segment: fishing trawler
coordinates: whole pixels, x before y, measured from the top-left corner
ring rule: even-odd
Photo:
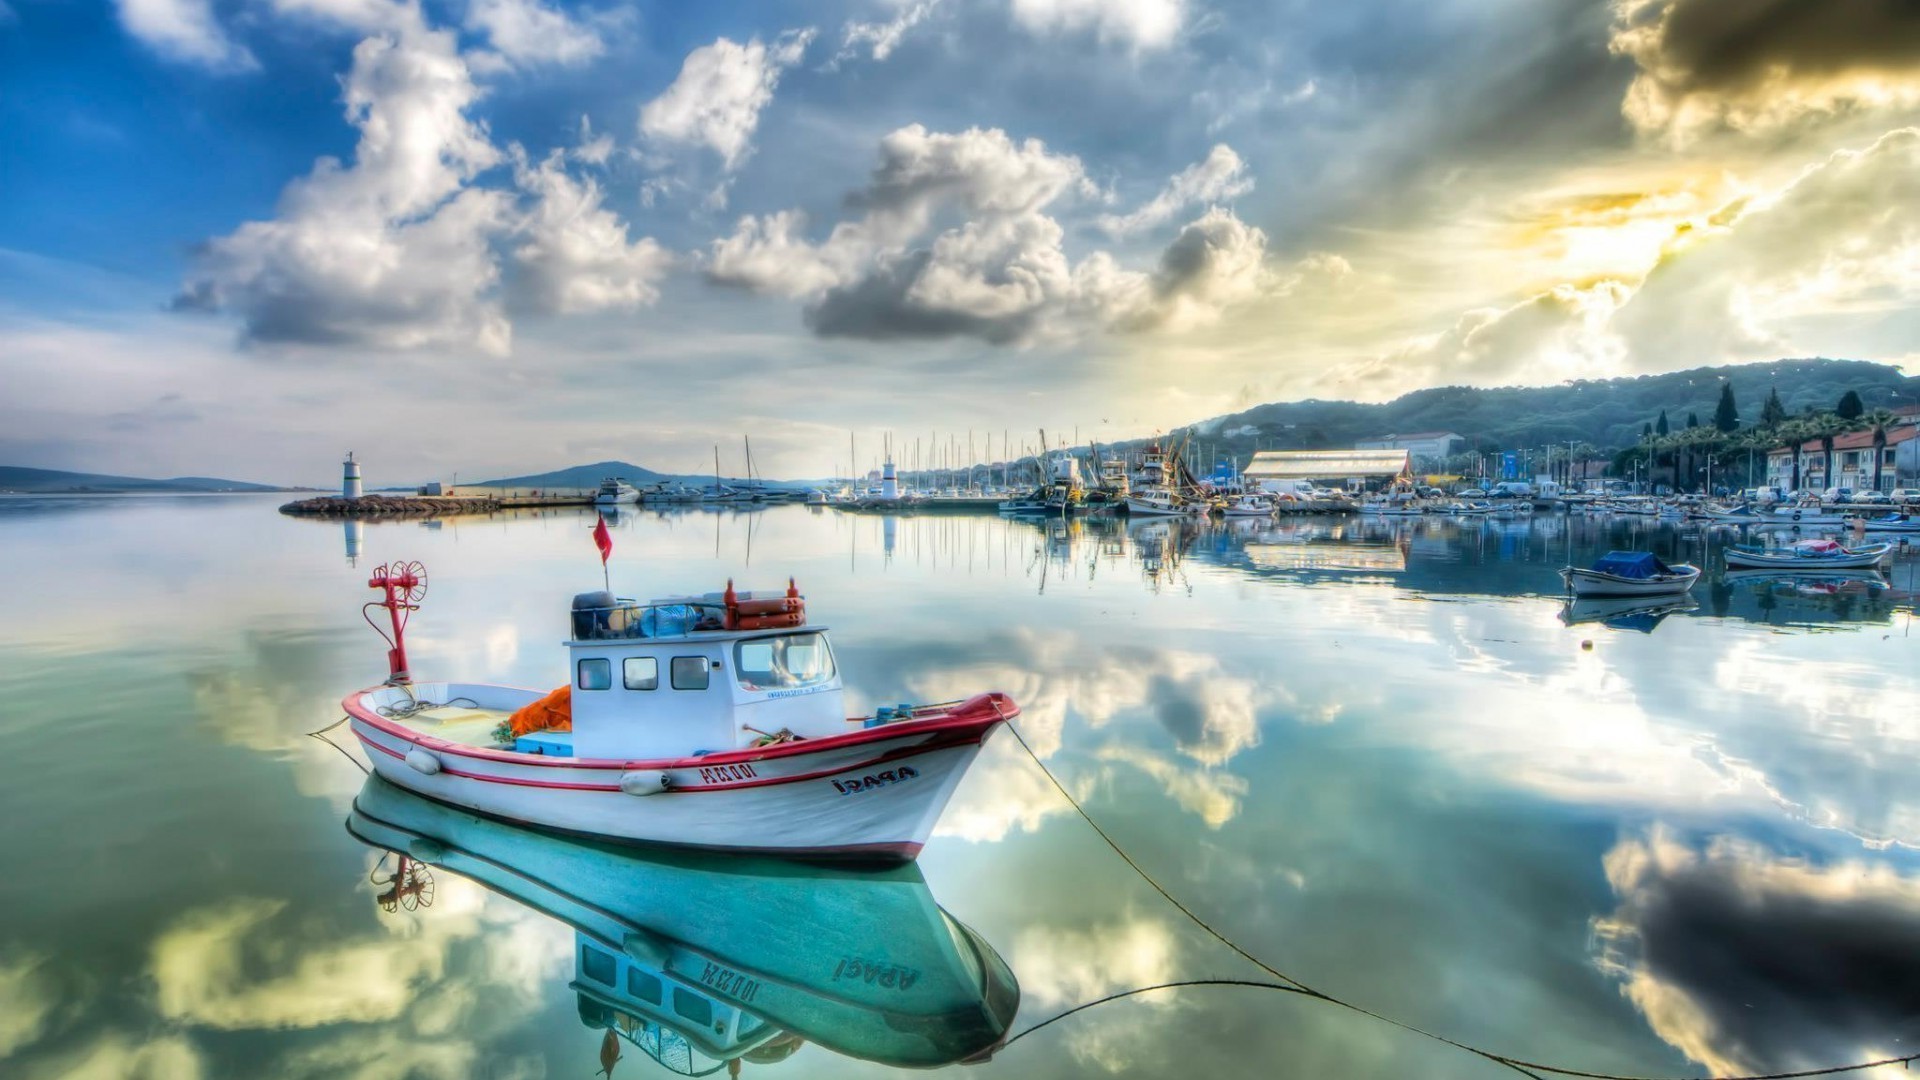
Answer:
[[[568,684],[551,692],[476,682],[416,682],[407,668],[403,629],[426,591],[426,573],[417,562],[380,566],[368,583],[385,597],[366,606],[388,611],[390,676],[386,682],[348,695],[342,703],[355,733],[381,777],[426,796],[515,822],[622,840],[817,858],[902,861],[916,857],[957,785],[986,739],[1021,710],[1004,693],[980,693],[965,700],[881,707],[873,716],[846,717],[842,683],[825,628],[808,624],[806,602],[792,581],[784,592],[725,591],[637,602],[602,591],[579,594],[571,602]]]

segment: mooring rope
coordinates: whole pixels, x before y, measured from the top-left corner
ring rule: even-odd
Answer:
[[[1005,725],[1054,788],[1107,846],[1159,895],[1195,925],[1226,948],[1281,982],[1277,984],[1247,980],[1207,979],[1170,982],[1135,988],[1077,1005],[1028,1027],[1006,1041],[1007,1046],[1053,1023],[1095,1006],[1154,990],[1183,987],[1221,985],[1279,990],[1314,998],[1482,1058],[1538,1080],[1540,1072],[1585,1080],[1786,1080],[1843,1074],[1896,1064],[1907,1066],[1920,1059],[1920,1053],[1815,1069],[1758,1074],[1682,1078],[1628,1075],[1576,1069],[1532,1061],[1478,1047],[1317,990],[1250,953],[1193,911],[1162,885],[1103,829],[1040,758],[1010,719]]]
[[[320,729],[306,733],[308,737],[313,738],[334,748],[365,774],[370,774],[369,767],[356,758],[343,747],[326,737],[327,733],[345,723],[349,722],[351,718],[343,715],[339,720]]]

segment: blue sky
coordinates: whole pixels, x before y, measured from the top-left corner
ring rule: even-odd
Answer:
[[[1538,383],[1797,355],[1847,355],[1911,365],[1920,274],[1920,20],[1899,6],[1784,0],[1455,0],[1342,4],[1127,0],[854,0],[850,4],[556,5],[547,0],[113,0],[6,0],[0,16],[0,378],[0,461],[52,467],[324,481],[347,446],[394,479],[515,472],[613,456],[679,471],[747,432],[770,471],[816,475],[840,460],[849,430],[870,444],[959,431],[1135,436],[1264,400],[1309,396],[1379,399],[1435,383]]]

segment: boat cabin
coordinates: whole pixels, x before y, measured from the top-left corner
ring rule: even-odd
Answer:
[[[614,950],[576,930],[576,977],[570,987],[578,996],[579,1019],[589,1028],[614,1030],[668,1070],[686,1076],[702,1076],[721,1071],[729,1063],[786,1033],[736,1004],[735,999],[751,1001],[759,987],[757,980],[707,961],[703,968],[723,992],[671,973],[665,958],[642,963],[626,952]]]
[[[572,755],[594,758],[678,757],[746,748],[783,733],[815,739],[849,731],[843,704],[843,688],[824,628],[807,626],[804,599],[791,584],[785,593],[734,592],[731,582],[725,592],[639,602],[603,592],[584,593],[573,598],[570,641]]]

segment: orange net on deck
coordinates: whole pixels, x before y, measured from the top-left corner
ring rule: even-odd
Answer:
[[[539,731],[571,731],[571,686],[561,686],[538,700],[527,705],[514,712],[509,719],[511,734],[515,737]]]

